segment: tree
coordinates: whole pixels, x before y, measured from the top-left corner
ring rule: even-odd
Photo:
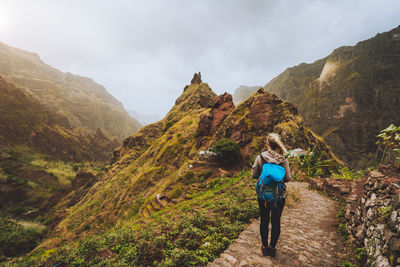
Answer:
[[[240,150],[239,145],[235,142],[232,141],[228,138],[224,138],[220,140],[212,147],[212,151],[216,154],[217,161],[226,166],[231,166],[239,162],[241,158]]]
[[[400,164],[400,127],[393,124],[392,124],[380,132],[381,133],[377,135],[378,139],[379,140],[375,143],[378,145],[383,146],[383,153],[381,158],[380,163],[383,163],[387,154],[389,160],[392,164],[392,152],[394,152],[398,154],[396,158],[397,163]]]

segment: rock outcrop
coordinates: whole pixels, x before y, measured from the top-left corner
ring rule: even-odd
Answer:
[[[200,71],[199,73],[194,73],[194,75],[191,81],[191,84],[198,84],[202,83],[201,75]]]
[[[227,117],[235,108],[232,100],[232,96],[228,93],[224,93],[216,98],[214,102],[209,116],[203,114],[200,118],[200,120],[197,132],[197,148],[203,145],[205,138],[210,136],[214,134],[217,129],[221,124]]]

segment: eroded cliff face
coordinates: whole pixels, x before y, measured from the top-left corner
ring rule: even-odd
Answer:
[[[377,148],[375,135],[392,123],[399,124],[400,104],[400,40],[396,37],[400,32],[400,27],[376,36],[368,40],[360,42],[355,46],[338,48],[329,56],[310,64],[303,63],[297,66],[290,68],[269,82],[264,88],[295,105],[309,127],[324,138],[338,156],[353,167],[364,167],[373,162]]]
[[[262,90],[236,108],[232,101],[232,96],[226,93],[217,97],[206,83],[200,82],[198,76],[193,79],[191,84],[186,86],[182,94],[177,100],[175,105],[163,120],[142,128],[138,133],[126,139],[121,147],[114,152],[112,163],[98,178],[98,180],[79,203],[69,209],[70,213],[58,224],[48,240],[40,246],[46,247],[80,238],[101,231],[106,231],[116,225],[124,225],[152,220],[150,214],[163,209],[173,209],[180,203],[189,199],[192,193],[207,189],[207,180],[229,173],[239,172],[243,168],[247,169],[255,156],[264,149],[262,140],[269,132],[277,132],[289,148],[301,147],[306,148],[310,147],[323,154],[328,158],[331,157],[329,150],[322,140],[318,138],[307,129],[294,106]],[[243,160],[235,167],[227,169],[213,161],[205,160],[202,156],[204,152],[224,136],[239,144]],[[199,180],[189,180],[194,177],[204,177]]]

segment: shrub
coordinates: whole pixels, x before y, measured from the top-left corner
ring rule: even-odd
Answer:
[[[179,177],[179,179],[178,180],[184,184],[187,185],[194,183],[195,179],[195,173],[193,171],[190,171],[186,172],[183,176]]]
[[[218,162],[226,166],[231,166],[239,162],[241,157],[239,145],[235,142],[234,142],[227,138],[224,138],[220,140],[212,147],[212,150],[216,155]]]
[[[319,153],[315,152],[314,150],[310,151],[310,149],[308,149],[306,154],[302,157],[297,157],[296,160],[299,167],[308,177],[316,177],[321,176],[327,174],[327,170],[334,167],[335,163],[332,159],[323,159],[323,156]]]
[[[213,173],[213,171],[211,170],[207,170],[209,171],[202,172],[200,173],[198,178],[200,183],[201,182],[202,182],[207,179],[211,177]]]
[[[171,121],[167,121],[165,124],[164,128],[164,132],[168,130],[169,128],[173,126],[175,122]]]
[[[182,186],[178,185],[172,192],[171,194],[171,198],[174,199],[179,198],[182,192]]]
[[[344,166],[339,166],[337,172],[332,172],[332,177],[340,179],[349,180],[355,180],[359,178],[364,177],[365,175],[363,171],[356,171]]]
[[[393,124],[389,126],[381,131],[379,135],[377,135],[378,139],[379,140],[375,143],[378,145],[383,146],[384,149],[381,158],[380,163],[383,163],[385,159],[387,153],[387,159],[388,157],[390,163],[394,163],[392,161],[392,152],[398,153],[397,154],[396,160],[398,165],[400,165],[400,127]]]

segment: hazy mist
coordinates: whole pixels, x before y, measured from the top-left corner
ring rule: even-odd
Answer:
[[[139,1],[61,0],[0,0],[0,41],[15,47],[38,53],[45,62],[63,71],[89,77],[106,87],[108,91],[122,102],[126,108],[146,114],[165,114],[173,105],[175,100],[182,92],[184,86],[189,83],[194,72],[202,71],[203,81],[208,83],[216,93],[231,92],[242,84],[247,85],[264,84],[288,67],[304,62],[312,62],[331,53],[333,49],[345,45],[354,45],[359,41],[373,37],[376,33],[387,31],[399,25],[400,1],[396,0],[331,1],[313,0],[292,1],[286,0],[273,1],[259,0],[170,1],[160,0]]]

